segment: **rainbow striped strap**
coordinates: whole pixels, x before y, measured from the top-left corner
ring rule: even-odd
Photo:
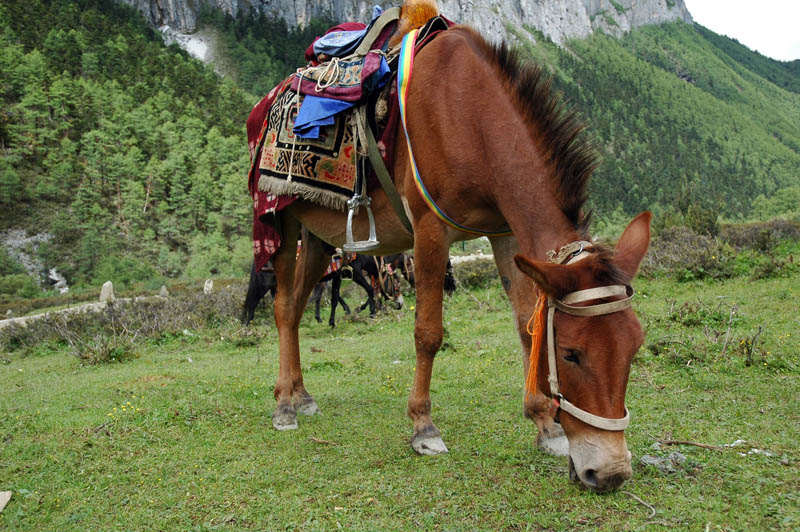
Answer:
[[[512,231],[486,231],[470,228],[455,221],[442,210],[433,199],[423,183],[414,158],[407,126],[406,107],[411,73],[413,68],[417,30],[412,30],[403,39],[399,60],[398,75],[398,98],[401,118],[407,141],[409,156],[414,175],[416,187],[424,201],[439,219],[449,226],[459,231],[480,236],[506,236],[511,235]]]

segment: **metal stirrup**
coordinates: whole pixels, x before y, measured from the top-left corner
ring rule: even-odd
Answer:
[[[346,227],[346,241],[342,248],[346,252],[364,252],[373,250],[378,248],[380,244],[376,236],[376,229],[373,214],[370,207],[371,200],[368,196],[357,194],[347,201],[347,203],[349,209]],[[355,241],[353,234],[353,218],[360,206],[364,206],[367,212],[369,221],[369,236],[368,240],[362,241]]]
[[[342,248],[345,252],[367,252],[378,248],[380,243],[377,239],[376,232],[376,228],[373,214],[371,210],[371,199],[362,191],[365,191],[366,171],[364,158],[360,162],[360,171],[357,178],[356,191],[351,199],[347,201],[348,210],[348,215],[346,227],[346,241]],[[362,241],[355,241],[353,234],[353,219],[361,206],[365,207],[368,215],[369,225],[369,235],[368,240]]]

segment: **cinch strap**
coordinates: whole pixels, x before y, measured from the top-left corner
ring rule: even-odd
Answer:
[[[403,37],[399,60],[398,75],[398,99],[401,118],[407,141],[409,157],[413,171],[416,187],[424,201],[439,219],[449,226],[459,231],[480,236],[510,236],[512,231],[486,231],[470,228],[457,222],[450,217],[439,207],[425,187],[423,183],[414,158],[407,126],[406,107],[410,78],[413,67],[416,38],[418,30],[413,30]]]

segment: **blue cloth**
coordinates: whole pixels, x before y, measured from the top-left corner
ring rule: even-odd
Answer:
[[[319,38],[313,45],[315,55],[324,54],[330,57],[343,57],[353,53],[374,22],[383,12],[381,6],[375,5],[373,8],[373,16],[369,25],[362,30],[350,31],[338,31],[329,33]]]
[[[306,95],[296,118],[293,131],[298,137],[308,139],[318,139],[320,136],[320,126],[334,125],[334,115],[355,106],[355,102],[351,102],[310,95]]]
[[[320,135],[320,127],[334,124],[334,115],[349,109],[354,106],[356,102],[352,102],[317,96],[311,95],[306,95],[302,103],[294,124],[293,131],[299,138],[310,139],[318,139]],[[383,87],[391,78],[392,74],[386,60],[382,56],[380,66],[364,83],[365,95]]]

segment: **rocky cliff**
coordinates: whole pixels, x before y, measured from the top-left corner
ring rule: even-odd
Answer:
[[[492,39],[509,38],[510,30],[525,31],[533,28],[558,43],[571,38],[584,38],[597,29],[615,35],[620,35],[635,27],[675,20],[692,21],[683,0],[438,0],[441,12],[455,21],[473,26]],[[182,32],[194,31],[197,23],[197,6],[204,2],[217,6],[234,16],[241,12],[253,11],[274,15],[284,19],[290,27],[304,24],[315,17],[325,16],[338,21],[350,20],[367,21],[372,5],[379,4],[387,7],[401,3],[369,0],[120,0],[139,9],[155,27],[168,26]]]

